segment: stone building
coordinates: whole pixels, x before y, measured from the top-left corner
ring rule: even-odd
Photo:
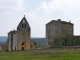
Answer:
[[[30,36],[31,32],[31,29],[25,17],[25,15],[17,27],[17,31],[14,30],[9,32],[8,35],[7,45],[8,47],[8,51],[19,50],[31,50],[36,49],[36,43],[30,40],[31,34]]]
[[[73,35],[73,26],[74,24],[69,21],[69,22],[64,21],[60,21],[62,20],[60,19],[56,20],[53,20],[46,24],[46,41],[47,39],[46,44],[46,48],[49,48],[52,41],[51,37],[52,35],[52,37],[55,36],[55,35],[58,31],[60,35],[61,31],[62,32],[68,33],[72,35]]]

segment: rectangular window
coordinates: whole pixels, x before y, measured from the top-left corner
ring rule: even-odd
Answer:
[[[50,34],[50,29],[49,32]]]
[[[50,45],[50,41],[48,41],[49,46]]]
[[[22,24],[22,28],[26,28],[26,24]]]

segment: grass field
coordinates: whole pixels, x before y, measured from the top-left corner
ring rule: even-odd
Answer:
[[[35,50],[33,51],[20,51],[6,52],[0,52],[0,60],[80,60],[80,50]]]

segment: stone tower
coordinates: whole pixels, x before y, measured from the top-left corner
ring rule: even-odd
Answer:
[[[30,37],[31,29],[25,17],[26,16],[24,16],[21,21],[17,27],[17,31],[14,30],[9,32],[8,35],[8,39],[7,43],[8,47],[8,51],[19,50],[29,50],[36,49],[36,43],[30,40],[32,39],[30,39],[31,35]]]
[[[18,40],[17,43],[18,47],[17,45],[18,49],[19,50],[25,50],[30,49],[30,30],[31,30],[29,25],[25,17],[25,15],[19,24],[17,28],[17,34],[18,38],[16,39]]]

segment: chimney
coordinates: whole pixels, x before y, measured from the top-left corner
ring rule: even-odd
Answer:
[[[61,21],[61,19],[58,19],[58,21]]]
[[[71,23],[70,19],[69,22],[70,23]]]
[[[15,31],[15,30],[16,29],[12,30]]]

